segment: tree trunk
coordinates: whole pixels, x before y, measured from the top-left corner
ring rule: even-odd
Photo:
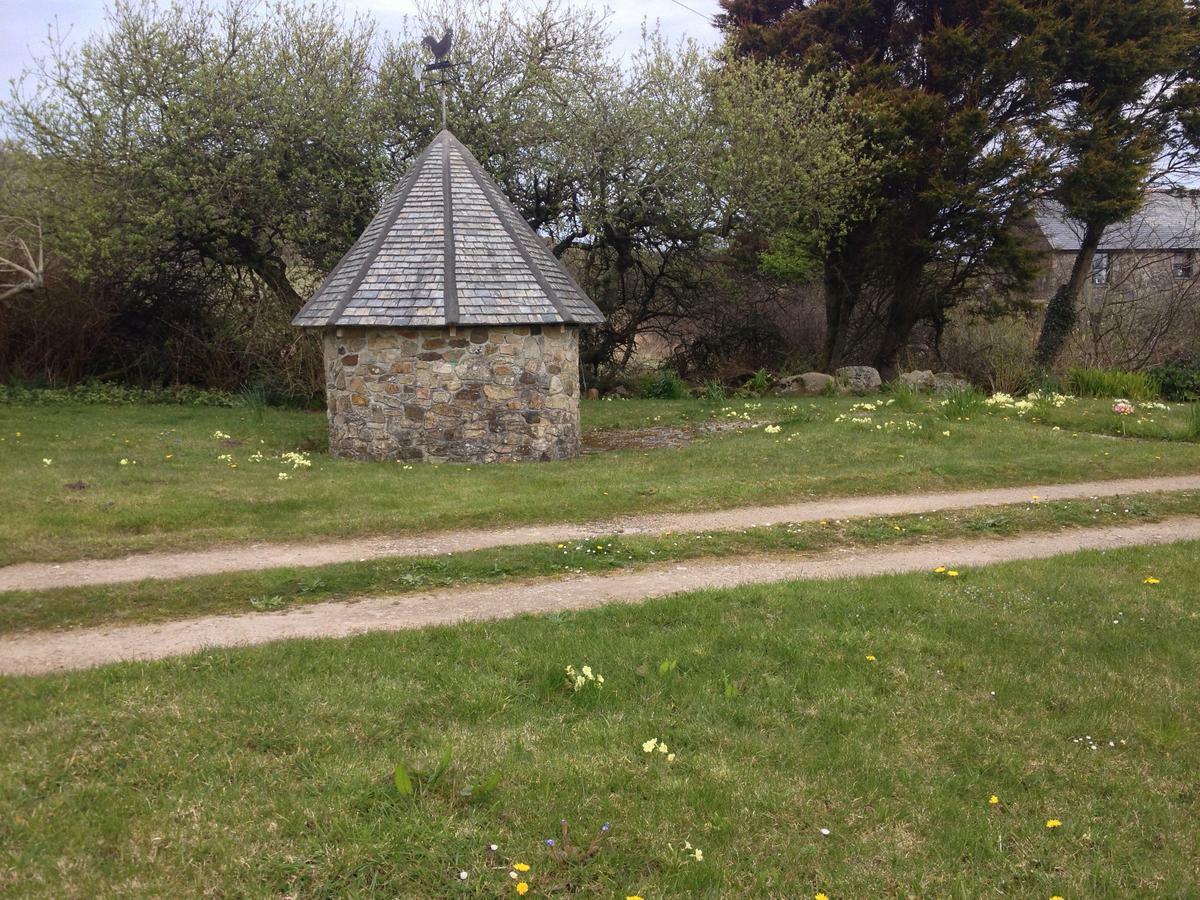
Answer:
[[[882,335],[876,353],[874,363],[884,382],[894,380],[898,374],[898,357],[907,345],[911,332],[922,316],[923,308],[921,289],[925,266],[923,259],[916,254],[907,254],[908,258],[896,270],[895,280]]]
[[[828,254],[823,274],[826,312],[826,332],[819,367],[821,371],[830,372],[843,361],[853,313],[861,297],[864,278],[863,261],[866,256],[865,245],[870,226],[860,222],[846,237],[841,246]]]
[[[1055,364],[1069,335],[1076,323],[1078,302],[1086,280],[1091,271],[1096,251],[1106,226],[1088,223],[1074,261],[1069,279],[1057,289],[1048,304],[1036,348],[1035,360],[1039,370],[1047,371]]]
[[[266,257],[256,262],[253,266],[253,270],[291,313],[298,312],[305,300],[295,291],[287,277],[285,263],[276,257]]]

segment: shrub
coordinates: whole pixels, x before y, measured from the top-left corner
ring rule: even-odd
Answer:
[[[742,389],[743,393],[753,396],[761,396],[767,393],[772,381],[770,373],[765,368],[760,368],[744,385]]]
[[[1182,360],[1170,362],[1153,370],[1152,374],[1158,383],[1163,399],[1174,402],[1185,402],[1200,399],[1200,357],[1190,360]]]
[[[906,382],[899,380],[895,380],[885,385],[885,389],[890,395],[896,409],[908,412],[917,412],[925,408],[925,400],[921,393]]]
[[[701,395],[703,399],[709,402],[718,403],[726,401],[727,397],[727,392],[725,386],[718,379],[708,379],[703,386]]]
[[[664,369],[656,372],[641,380],[638,386],[637,395],[646,399],[673,400],[684,399],[690,395],[686,384],[675,372]]]
[[[941,408],[943,415],[950,419],[965,419],[982,409],[986,397],[973,385],[949,391],[941,402]]]
[[[1158,384],[1154,377],[1146,373],[1109,369],[1076,367],[1069,370],[1066,380],[1068,391],[1081,397],[1109,398],[1126,398],[1134,400],[1154,400],[1160,395]]]
[[[62,388],[36,388],[0,385],[0,404],[49,405],[66,403],[130,405],[135,404],[163,404],[201,406],[232,407],[243,405],[243,398],[224,391],[204,389],[185,385],[160,388],[142,388],[104,382],[87,382]]]

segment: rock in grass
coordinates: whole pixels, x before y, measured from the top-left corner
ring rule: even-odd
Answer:
[[[835,374],[839,383],[849,392],[861,395],[877,392],[882,384],[882,379],[877,369],[869,366],[848,366],[837,369]]]
[[[922,392],[931,392],[935,390],[936,383],[934,373],[930,370],[916,370],[910,372],[902,373],[898,379],[902,384],[915,391]]]
[[[933,376],[934,380],[934,392],[939,394],[952,393],[965,389],[971,386],[970,382],[950,372],[942,372]]]
[[[823,394],[835,380],[832,376],[818,372],[808,372],[803,374],[790,376],[780,379],[772,389],[774,393],[781,395],[791,395],[814,396]]]

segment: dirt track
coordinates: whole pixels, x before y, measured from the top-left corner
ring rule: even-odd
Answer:
[[[613,575],[594,575],[438,591],[423,594],[321,603],[276,613],[225,615],[148,625],[94,628],[0,638],[0,674],[25,675],[92,667],[124,660],[145,660],[184,654],[210,647],[251,645],[292,638],[339,637],[363,632],[395,630],[476,619],[495,619],[527,613],[580,609],[616,602],[633,602],[691,590],[798,579],[826,579],[923,570],[942,564],[964,568],[1011,560],[1038,559],[1083,549],[1102,549],[1200,539],[1200,518],[1180,518],[1154,523],[1033,534],[1014,538],[955,541],[880,551],[865,549],[808,556],[795,555],[673,564]]]
[[[139,554],[116,559],[83,560],[60,563],[23,563],[0,568],[0,590],[31,590],[193,576],[284,567],[308,567],[389,557],[423,556],[509,546],[594,538],[617,534],[644,534],[735,530],[778,523],[929,512],[1025,502],[1035,496],[1045,501],[1156,492],[1200,489],[1200,475],[1193,475],[1051,485],[1038,485],[947,493],[836,498],[776,506],[759,506],[697,512],[642,515],[605,522],[578,524],[564,523],[309,543],[259,543],[188,552]]]

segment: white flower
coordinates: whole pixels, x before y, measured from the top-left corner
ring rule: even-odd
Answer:
[[[823,827],[818,830],[822,836],[830,836],[831,832],[828,828]]]
[[[283,481],[289,480],[291,476],[286,472],[279,472],[276,480]]]
[[[122,458],[119,462],[119,465],[124,466],[126,466],[130,464],[130,460],[126,458]]]
[[[468,879],[468,872],[464,870],[457,873],[460,880],[464,881]]]
[[[42,461],[45,466],[49,466],[52,464],[53,460],[50,458],[43,458]]]

